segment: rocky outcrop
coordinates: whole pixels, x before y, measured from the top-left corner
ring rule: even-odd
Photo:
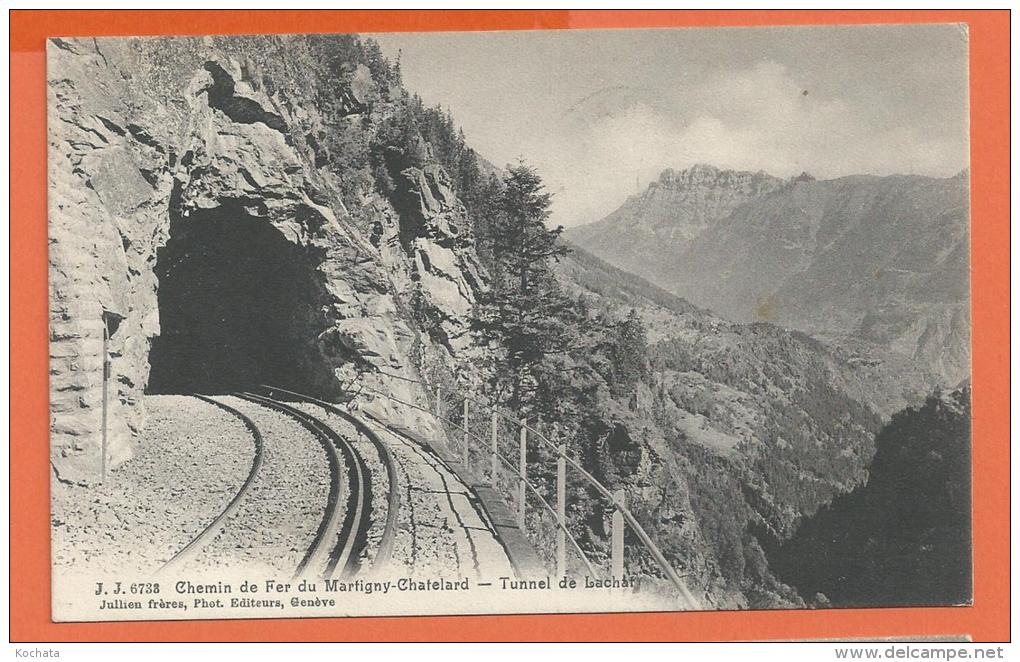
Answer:
[[[381,224],[373,242],[380,248],[384,258],[403,278],[396,284],[413,302],[421,323],[451,352],[463,352],[469,349],[470,340],[468,320],[479,291],[484,288],[484,275],[473,250],[474,240],[465,209],[454,193],[447,173],[436,164],[423,168],[407,168],[400,175],[393,213],[382,212],[392,222]],[[375,204],[384,208],[391,205],[376,199]],[[406,262],[407,269],[398,268]]]
[[[250,347],[276,342],[289,348],[277,379],[293,379],[315,394],[336,398],[354,381],[424,404],[427,395],[414,385],[363,373],[381,370],[414,378],[424,361],[448,361],[467,346],[468,314],[484,278],[474,258],[468,220],[442,168],[433,162],[406,172],[393,197],[363,186],[356,210],[343,202],[335,174],[323,168],[323,158],[342,159],[344,154],[326,154],[315,137],[325,131],[315,108],[300,101],[300,89],[264,77],[256,64],[210,40],[174,40],[163,53],[146,40],[88,40],[52,40],[48,51],[49,119],[52,464],[58,478],[85,483],[99,477],[102,405],[102,350],[104,321],[109,328],[111,369],[108,421],[108,463],[113,466],[129,458],[145,414],[141,395],[151,386],[152,347],[165,349],[159,370],[174,372],[165,384],[187,384],[189,365],[202,363],[201,357],[181,357],[178,350],[244,327],[244,320],[202,330],[200,296],[215,302],[232,295],[218,290],[217,268],[238,267],[246,250],[262,251],[247,263],[256,270],[282,264],[300,276],[295,291],[277,290],[271,273],[253,273],[244,297],[257,297],[267,286],[282,307]],[[364,65],[357,65],[349,85],[338,92],[345,116],[367,115],[374,84]],[[427,434],[432,423],[412,410],[380,402],[375,404],[398,422]],[[236,244],[212,249],[221,228],[230,228]],[[421,313],[433,320],[423,337],[416,320]],[[237,379],[266,376],[239,369]],[[160,288],[174,282],[172,301]],[[365,117],[364,130],[370,133],[373,117]],[[176,56],[170,66],[155,59]]]
[[[112,466],[131,456],[131,435],[140,429],[143,415],[138,403],[148,377],[148,340],[159,331],[153,267],[156,249],[168,238],[166,211],[170,190],[168,142],[127,119],[133,112],[118,82],[95,73],[108,65],[92,41],[52,40],[49,49],[49,234],[51,458],[59,477],[79,482],[98,478],[100,471],[104,326],[108,327],[111,374],[108,399],[108,463]],[[151,106],[143,106],[153,130],[161,127],[160,117]]]
[[[709,165],[700,164],[680,171],[667,169],[639,195],[632,196],[622,206],[600,221],[570,229],[565,234],[571,241],[622,268],[671,289],[673,264],[695,238],[716,222],[725,217],[742,203],[769,193],[782,185],[782,180],[762,172],[722,170]]]

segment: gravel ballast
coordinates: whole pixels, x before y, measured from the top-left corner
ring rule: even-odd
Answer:
[[[150,572],[157,569],[219,515],[236,493],[250,471],[255,451],[252,435],[238,418],[214,405],[189,395],[146,395],[148,419],[138,441],[134,458],[109,472],[105,484],[87,487],[66,484],[53,479],[51,493],[52,557],[55,570],[64,567],[101,572]]]
[[[85,487],[53,483],[53,562],[56,570],[150,574],[158,569],[222,514],[252,471],[256,445],[252,433],[236,415],[194,396],[146,396],[149,419],[139,439],[136,457],[112,471],[104,485]],[[375,563],[388,514],[390,479],[378,448],[343,417],[307,403],[295,405],[322,421],[351,442],[364,460],[371,486],[370,523],[360,561],[361,569],[392,576],[488,578],[513,575],[512,567],[487,518],[468,487],[431,450],[364,419],[393,457],[399,502],[392,557],[386,568]],[[200,574],[227,569],[286,576],[296,572],[325,516],[331,480],[329,457],[321,440],[290,415],[235,396],[215,396],[214,400],[247,415],[262,434],[262,464],[247,492],[221,527],[175,567],[175,571]],[[347,467],[341,458],[339,504],[347,504]]]
[[[330,484],[329,457],[319,439],[291,416],[235,396],[222,396],[219,400],[248,416],[261,431],[264,450],[262,467],[240,507],[226,522],[221,532],[184,568],[191,569],[226,567],[268,572],[293,573],[307,552],[326,511]],[[340,503],[346,503],[346,493],[341,480]]]

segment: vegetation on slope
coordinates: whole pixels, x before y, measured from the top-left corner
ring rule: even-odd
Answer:
[[[818,603],[840,606],[949,605],[971,602],[970,388],[930,396],[922,406],[903,410],[878,434],[877,449],[866,484],[841,497],[802,524],[794,537],[768,554],[778,575]]]
[[[766,324],[742,325],[720,319],[632,275],[619,276],[620,271],[576,249],[558,269],[566,286],[581,296],[595,315],[619,319],[634,316],[654,321],[658,339],[648,345],[645,355],[648,363],[634,390],[639,396],[624,416],[616,411],[617,418],[635,438],[655,449],[658,460],[682,477],[690,502],[686,515],[696,521],[711,561],[708,571],[721,604],[767,607],[800,602],[797,595],[773,576],[762,548],[788,537],[801,519],[861,482],[873,451],[873,436],[880,426],[878,415],[851,394],[862,390],[864,375],[809,337]]]

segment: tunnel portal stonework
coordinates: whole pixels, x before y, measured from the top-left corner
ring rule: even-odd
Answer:
[[[333,399],[363,370],[377,368],[415,378],[427,351],[447,360],[467,347],[469,313],[484,279],[476,260],[463,209],[439,165],[404,172],[402,197],[413,204],[398,213],[387,198],[371,190],[362,192],[363,206],[352,216],[340,199],[335,175],[318,166],[313,147],[301,137],[321,131],[315,111],[257,83],[258,77],[205,40],[193,40],[194,59],[177,67],[190,73],[178,82],[133,80],[122,72],[139,69],[136,59],[151,51],[143,39],[116,43],[88,40],[52,40],[48,46],[49,240],[51,427],[51,463],[57,479],[92,483],[100,474],[104,324],[109,335],[108,464],[112,467],[130,458],[144,419],[144,393],[231,390],[271,379]],[[362,378],[412,401],[426,401],[419,387],[370,376]],[[425,338],[406,308],[412,295],[437,319]],[[389,414],[427,432],[433,424],[410,409]]]

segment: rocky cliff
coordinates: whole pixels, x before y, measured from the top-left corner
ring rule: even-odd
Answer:
[[[762,172],[722,170],[709,165],[700,164],[680,171],[666,170],[640,194],[631,197],[619,208],[603,219],[593,223],[569,229],[566,234],[570,240],[625,270],[639,275],[671,290],[675,281],[673,272],[678,256],[686,252],[693,240],[718,221],[729,215],[737,206],[771,192],[783,184],[782,180]]]
[[[485,277],[474,257],[471,225],[443,167],[429,155],[389,175],[390,188],[380,190],[363,150],[406,99],[371,52],[349,37],[328,51],[343,60],[328,68],[314,39],[264,37],[251,39],[51,40],[48,50],[49,120],[52,464],[58,478],[87,483],[100,475],[104,325],[109,336],[108,460],[111,466],[128,459],[144,417],[143,392],[213,391],[270,382],[334,398],[366,366],[412,376],[428,362],[450,362],[466,350],[467,314]],[[385,384],[411,401],[426,397],[409,385]],[[362,149],[341,150],[334,140],[339,134]],[[429,429],[429,421],[414,420],[419,429]],[[414,419],[407,411],[389,414]]]

